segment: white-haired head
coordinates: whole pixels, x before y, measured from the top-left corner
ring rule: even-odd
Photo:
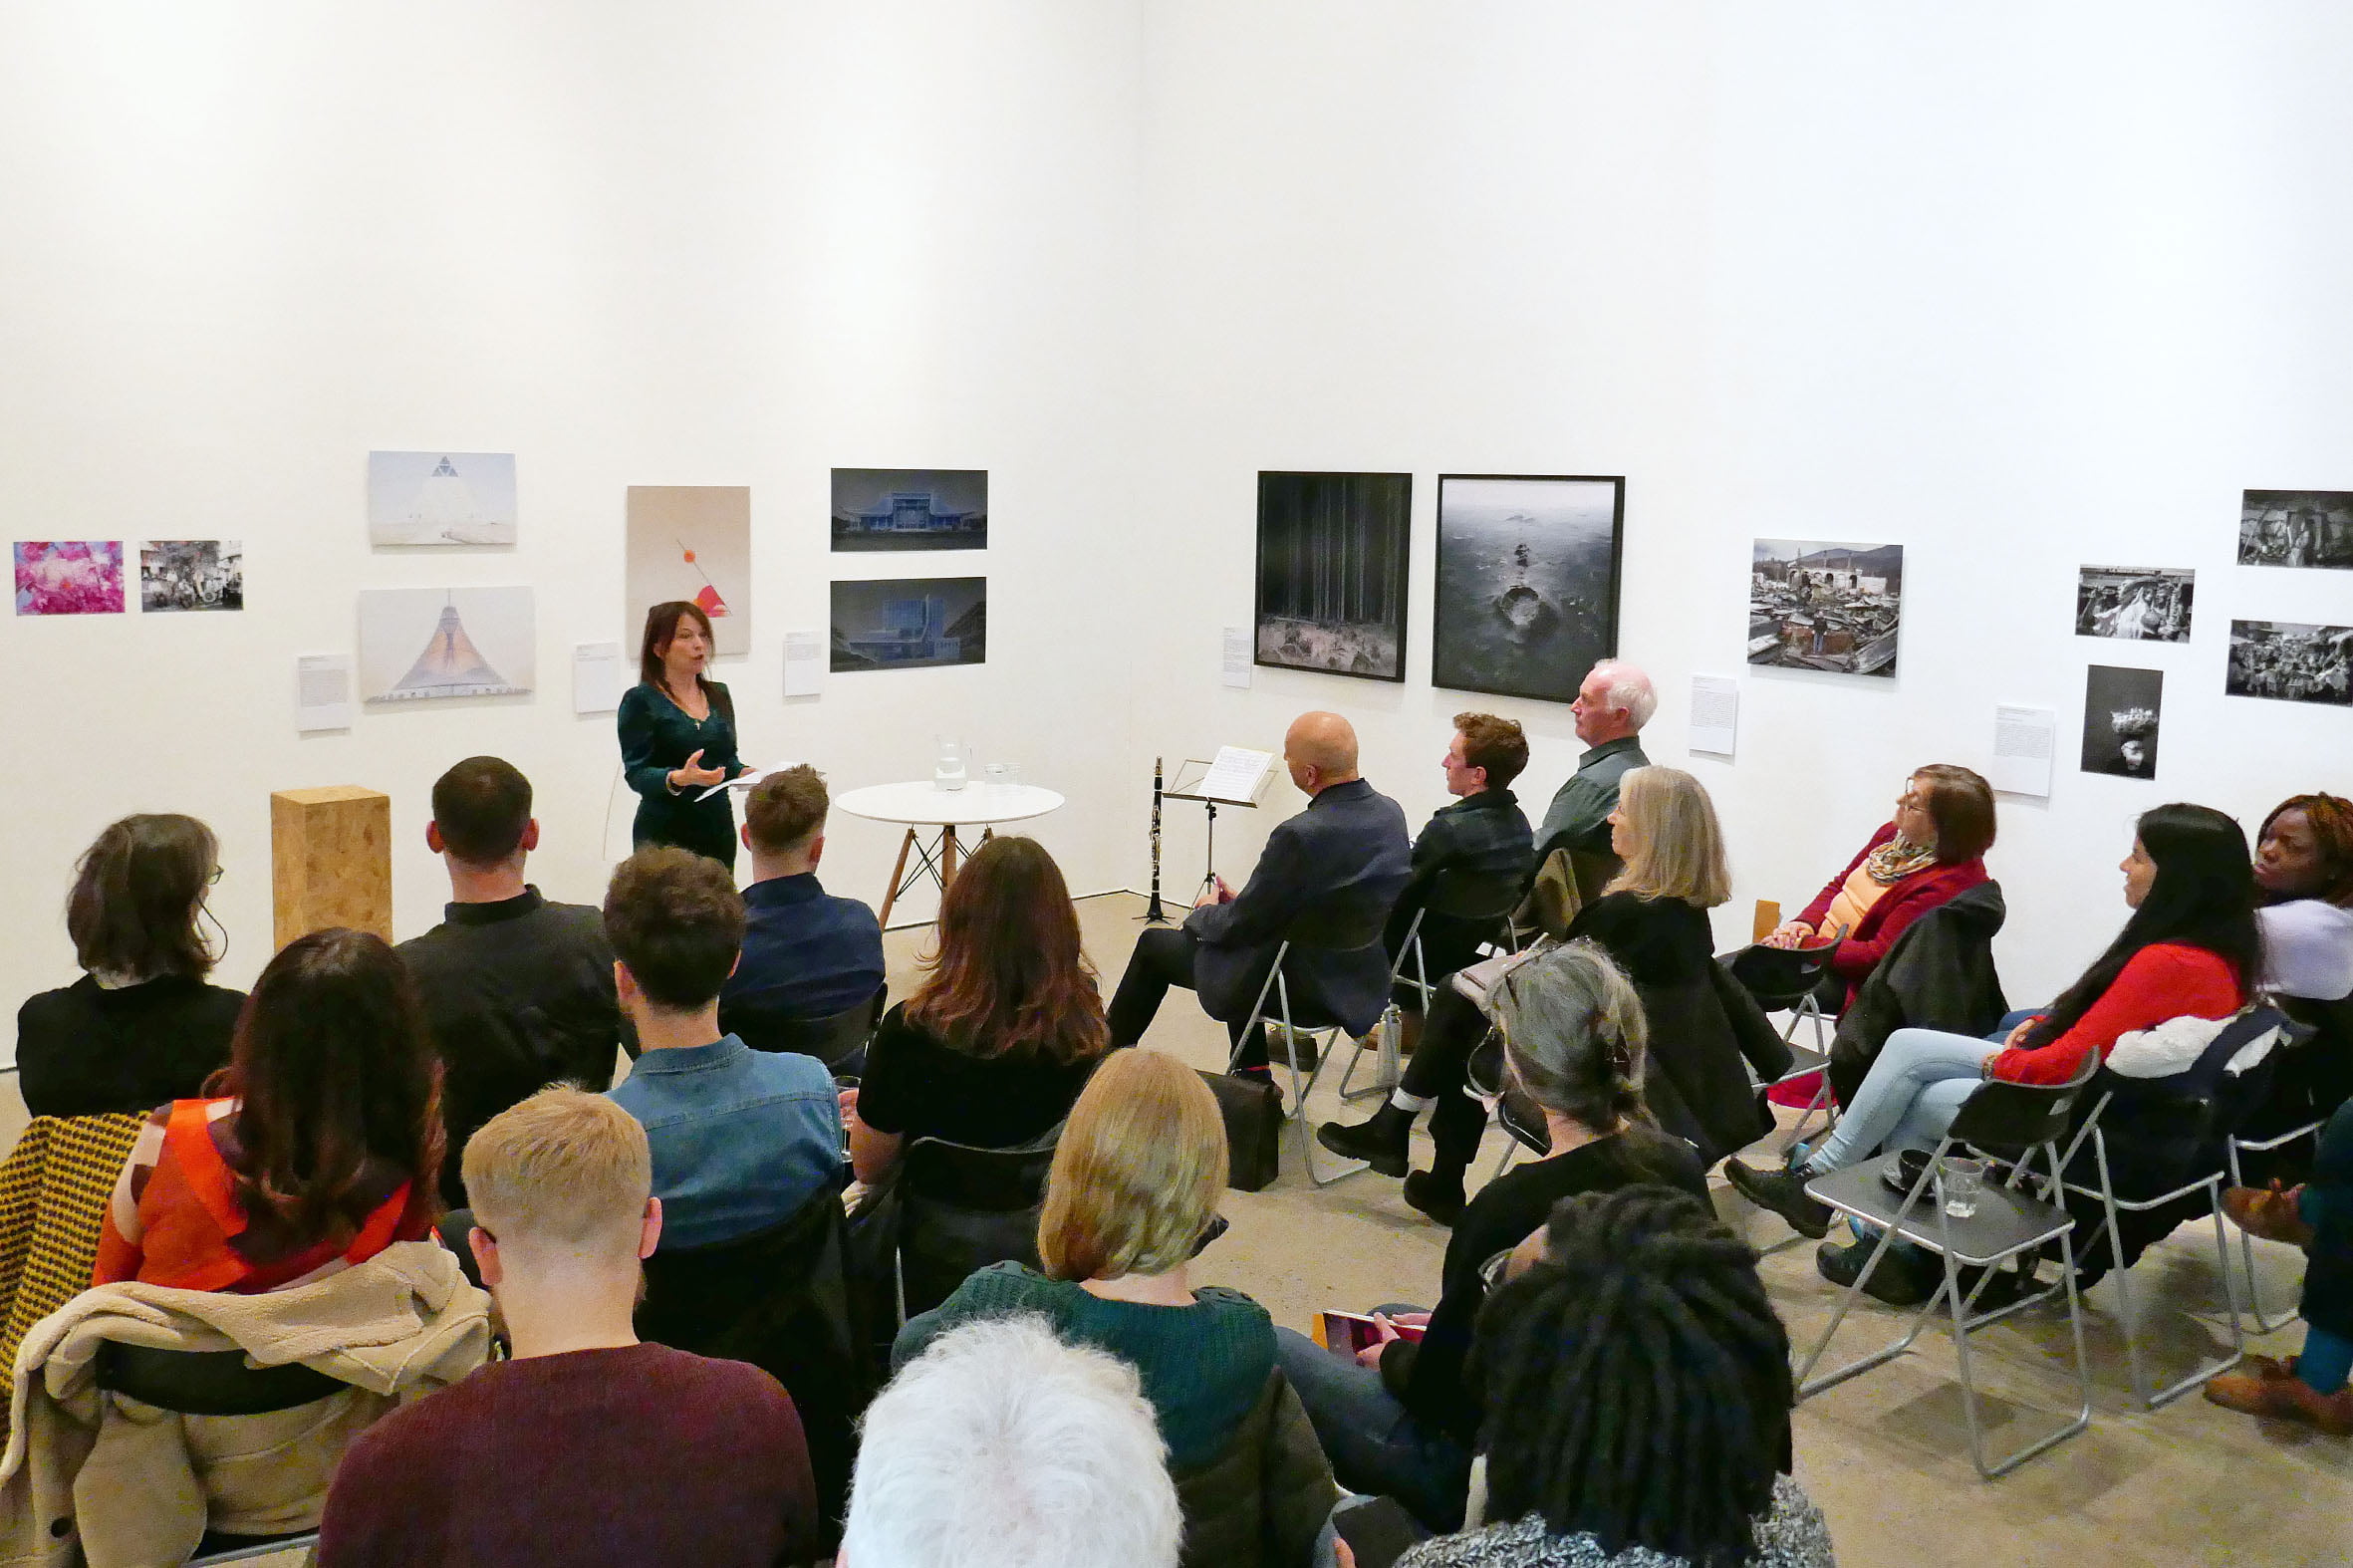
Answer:
[[[1100,1351],[1063,1344],[1038,1317],[1015,1317],[971,1323],[946,1333],[904,1368],[866,1414],[843,1539],[843,1561],[853,1568],[1175,1568],[1182,1525],[1155,1417],[1133,1369]]]
[[[1651,678],[1638,666],[1619,659],[1607,659],[1595,664],[1581,685],[1574,711],[1578,735],[1590,745],[1638,733],[1656,712],[1657,698]]]

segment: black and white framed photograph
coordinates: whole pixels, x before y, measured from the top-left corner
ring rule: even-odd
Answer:
[[[2230,624],[2230,645],[2225,685],[2225,694],[2340,706],[2353,705],[2353,694],[2349,694],[2349,663],[2353,663],[2353,627],[2233,620]]]
[[[984,663],[986,631],[986,578],[976,577],[836,581],[831,584],[831,670],[835,672]]]
[[[236,540],[146,541],[139,545],[139,595],[143,613],[170,613],[242,610],[242,545]]]
[[[988,479],[987,470],[836,468],[831,473],[831,546],[835,552],[915,551],[986,549],[988,542]]]
[[[1432,684],[1453,689],[1570,703],[1590,666],[1616,653],[1623,543],[1624,477],[1439,475]]]
[[[1254,662],[1261,665],[1323,671],[1402,683],[1404,679],[1412,475],[1405,473],[1261,472],[1259,476]]]
[[[2151,780],[2156,774],[2162,700],[2163,670],[2133,667],[2090,665],[2087,674],[2081,757],[2081,770]]]
[[[1888,677],[1896,674],[1903,581],[1903,546],[1759,538],[1752,543],[1751,600],[1747,654],[1749,664]]]
[[[2316,491],[2246,490],[2242,495],[2237,557],[2238,565],[2314,568],[2353,569],[2353,492]]]
[[[2177,643],[2190,639],[2195,575],[2192,570],[2109,566],[2086,566],[2079,569],[2075,632],[2077,636]]]

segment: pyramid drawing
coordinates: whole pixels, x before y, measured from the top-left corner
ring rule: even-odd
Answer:
[[[485,545],[514,543],[516,530],[512,454],[456,452],[371,452],[369,517],[372,542],[381,545]]]
[[[444,604],[432,636],[406,674],[390,690],[370,701],[389,702],[445,697],[515,693],[527,689],[511,684],[492,668],[471,641],[453,604]]]

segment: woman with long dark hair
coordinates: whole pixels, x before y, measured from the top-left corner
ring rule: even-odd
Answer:
[[[2107,949],[2045,1013],[2027,1017],[2003,1036],[1982,1040],[1916,1027],[1895,1031],[1830,1135],[1808,1155],[1796,1149],[1786,1170],[1760,1172],[1736,1160],[1725,1162],[1727,1179],[1749,1199],[1780,1213],[1804,1234],[1820,1237],[1827,1229],[1831,1212],[1803,1191],[1806,1180],[1864,1160],[1882,1146],[1933,1149],[1976,1085],[1989,1079],[2054,1086],[2072,1080],[2088,1055],[2104,1054],[2121,1035],[2180,1017],[2224,1018],[2242,1008],[2261,971],[2261,942],[2254,915],[2255,890],[2244,834],[2229,816],[2203,806],[2173,803],[2142,815],[2131,852],[2121,865],[2131,916]]]
[[[706,612],[688,600],[654,605],[648,613],[641,645],[641,679],[621,699],[617,722],[626,780],[641,799],[633,826],[633,846],[673,845],[716,860],[733,870],[737,845],[732,805],[725,790],[699,800],[704,791],[749,771],[738,756],[734,709],[727,687],[704,674],[715,646]]]
[[[929,972],[913,996],[887,1013],[867,1053],[865,1079],[844,1100],[853,1113],[849,1146],[859,1178],[871,1182],[895,1166],[904,1143],[924,1135],[989,1148],[1019,1146],[1063,1122],[1109,1042],[1104,1010],[1093,970],[1083,955],[1077,917],[1062,873],[1043,847],[1027,837],[999,836],[982,845],[961,869],[941,900]]]
[[[1756,1254],[1691,1194],[1655,1184],[1568,1198],[1553,1212],[1537,1262],[1497,1287],[1479,1315],[1477,1356],[1487,1394],[1481,1443],[1487,1462],[1486,1528],[1421,1543],[1398,1560],[1398,1568],[1544,1568],[1637,1561],[1663,1568],[1832,1568],[1832,1543],[1821,1514],[1787,1473],[1792,1391],[1787,1336],[1756,1271]]]
[[[193,1290],[259,1293],[307,1284],[370,1258],[394,1241],[424,1239],[438,1210],[437,1184],[444,1135],[438,1109],[438,1068],[413,982],[392,946],[373,934],[333,927],[288,942],[263,971],[238,1023],[231,1064],[207,1088],[207,1097],[180,1099],[153,1112],[117,1186],[102,1237],[94,1284],[137,1281]]]
[[[163,1101],[198,1094],[207,1077],[225,1065],[244,993],[206,983],[221,950],[205,927],[207,892],[219,875],[216,838],[202,822],[182,814],[142,814],[123,818],[107,827],[81,857],[67,907],[67,925],[85,975],[74,984],[30,997],[19,1011],[16,1061],[29,1114],[60,1117],[144,1112]]]

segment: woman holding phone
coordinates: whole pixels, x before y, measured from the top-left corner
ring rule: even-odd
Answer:
[[[623,696],[617,719],[626,781],[641,798],[633,827],[633,846],[672,845],[716,860],[733,870],[737,843],[731,802],[724,790],[702,800],[705,791],[749,771],[738,757],[732,701],[726,687],[703,674],[714,649],[710,622],[700,607],[686,600],[655,604],[648,613],[641,650],[641,681]]]

